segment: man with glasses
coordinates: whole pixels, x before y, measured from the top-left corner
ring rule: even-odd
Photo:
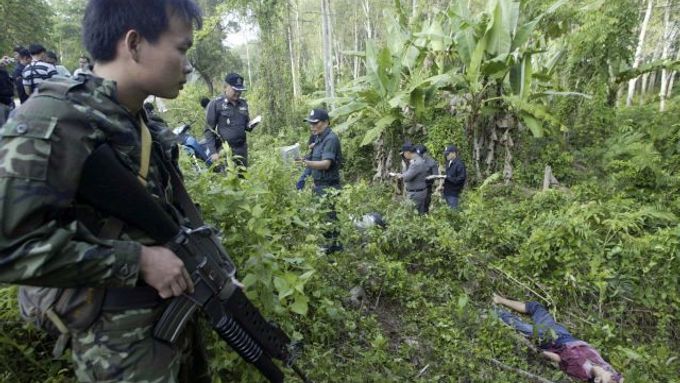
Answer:
[[[240,166],[248,167],[248,150],[246,132],[251,130],[248,106],[247,102],[241,98],[241,93],[246,90],[243,77],[236,73],[229,73],[225,78],[224,95],[212,100],[206,108],[206,118],[207,124],[205,132],[206,143],[211,153],[210,159],[214,163],[220,158],[219,152],[225,140],[235,157],[235,163]]]

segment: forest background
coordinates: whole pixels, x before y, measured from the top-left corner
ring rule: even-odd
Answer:
[[[630,382],[680,382],[680,175],[680,98],[674,87],[680,60],[680,0],[525,0],[411,0],[198,0],[207,15],[204,29],[197,31],[190,55],[196,76],[176,100],[157,103],[171,127],[190,122],[201,136],[203,115],[198,98],[218,95],[225,72],[236,71],[245,75],[252,114],[263,114],[264,122],[250,135],[252,164],[245,179],[199,171],[187,156],[182,158],[188,185],[208,219],[221,230],[249,295],[265,314],[306,345],[300,364],[316,382],[362,382],[409,381],[473,382],[570,381],[565,375],[543,362],[494,317],[490,300],[494,290],[519,299],[541,301],[579,337],[595,345]],[[312,202],[310,189],[295,192],[294,183],[301,170],[281,161],[277,148],[297,142],[305,145],[309,131],[301,119],[315,106],[327,106],[343,145],[345,186],[337,197],[338,222],[345,251],[330,258],[317,251],[326,214]],[[440,164],[444,145],[456,143],[469,170],[461,211],[453,212],[437,197],[429,216],[417,216],[385,174],[401,170],[397,151],[405,140],[426,144]],[[40,42],[60,55],[63,64],[73,71],[82,52],[80,34],[84,0],[2,0],[0,50],[7,55],[14,45]],[[50,362],[51,339],[20,321],[13,286],[0,288],[0,382],[72,382],[68,356]],[[209,345],[216,382],[261,381],[261,376],[213,337]],[[387,229],[356,230],[352,220],[376,210],[388,221]]]

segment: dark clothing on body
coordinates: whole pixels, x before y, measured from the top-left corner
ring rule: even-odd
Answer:
[[[342,152],[339,139],[329,126],[317,138],[314,148],[312,149],[311,160],[316,161],[330,160],[332,165],[326,170],[322,170],[312,169],[311,174],[314,180],[315,186],[320,187],[322,191],[327,187],[340,188],[340,168],[342,164]]]
[[[241,156],[235,161],[239,164],[246,167],[248,166],[248,152],[246,132],[251,130],[248,128],[249,118],[249,113],[247,101],[241,99],[235,104],[230,103],[223,95],[210,102],[206,109],[206,115],[207,127],[205,131],[206,144],[209,149],[211,154],[218,153],[221,147],[222,143],[226,141],[235,156]]]
[[[457,208],[458,204],[459,196],[465,184],[466,178],[466,171],[464,163],[460,158],[456,157],[455,159],[447,162],[446,171],[446,177],[444,181],[444,187],[443,194],[450,207]],[[450,197],[456,197],[454,198],[448,198]]]
[[[25,91],[23,84],[23,79],[22,75],[25,68],[25,64],[17,63],[15,68],[12,74],[12,79],[13,79],[17,94],[22,104],[25,102],[28,97]]]

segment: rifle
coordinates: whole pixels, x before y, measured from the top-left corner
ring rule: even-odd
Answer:
[[[123,165],[109,145],[103,144],[91,153],[83,167],[78,192],[78,196],[93,207],[145,232],[154,240],[170,249],[182,259],[191,276],[195,288],[193,293],[173,298],[155,326],[153,334],[155,338],[170,343],[174,343],[193,314],[200,309],[206,314],[213,328],[240,356],[253,365],[272,383],[283,382],[284,376],[280,369],[273,363],[272,358],[282,360],[287,367],[292,368],[304,382],[311,382],[294,363],[302,350],[281,329],[265,320],[244,294],[236,280],[236,267],[219,240],[214,229],[204,224],[199,213],[187,193],[176,169],[171,165],[167,166],[177,201],[194,228],[182,227],[156,202],[130,170]]]

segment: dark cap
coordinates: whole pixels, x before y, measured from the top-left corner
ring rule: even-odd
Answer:
[[[309,114],[304,120],[304,122],[316,123],[320,121],[329,121],[329,116],[327,112],[323,109],[313,109]]]
[[[456,153],[458,152],[458,148],[456,146],[452,145],[448,146],[447,146],[444,151],[444,155],[446,156],[450,153],[454,152]]]
[[[245,91],[246,89],[244,85],[244,80],[242,76],[236,73],[230,73],[226,75],[225,79],[225,83],[226,83],[233,87],[235,90],[240,91]]]
[[[410,143],[406,143],[404,144],[403,144],[400,151],[401,153],[406,152],[415,152],[416,150],[415,146]]]
[[[425,145],[419,144],[414,146],[415,152],[422,156],[423,154],[427,152],[427,149]]]

